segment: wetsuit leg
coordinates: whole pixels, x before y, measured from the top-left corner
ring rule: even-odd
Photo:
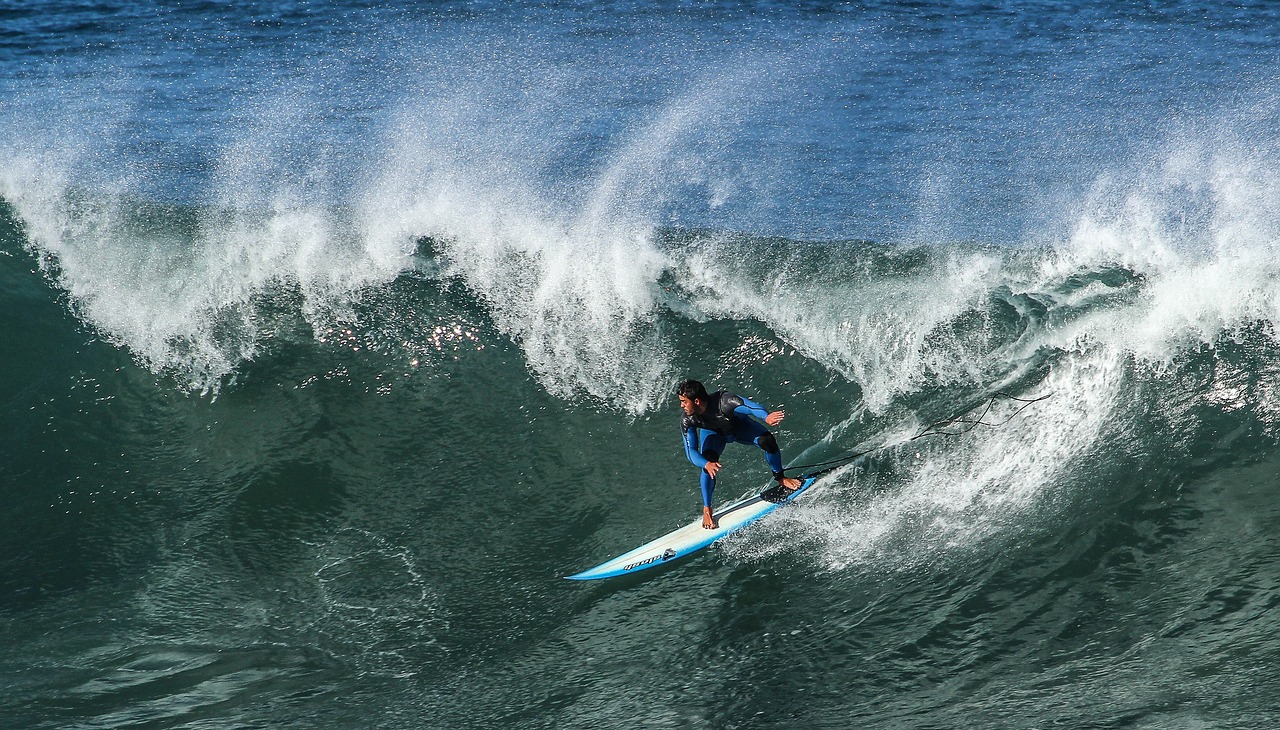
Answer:
[[[718,462],[727,440],[725,437],[712,431],[704,429],[698,429],[699,453],[710,462]],[[705,506],[711,506],[713,493],[715,488],[715,479],[704,469],[700,469],[700,486]]]
[[[745,418],[735,419],[735,427],[732,437],[733,441],[744,443],[751,443],[761,448],[765,453],[766,461],[775,475],[781,474],[783,470],[782,458],[775,437],[761,424],[751,419]]]

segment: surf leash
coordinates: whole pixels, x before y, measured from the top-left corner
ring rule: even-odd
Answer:
[[[805,478],[820,476],[840,468],[870,454],[903,445],[928,436],[960,436],[980,426],[995,428],[1005,425],[1030,406],[1051,397],[1052,393],[1029,399],[1021,398],[1002,392],[996,392],[986,403],[980,415],[976,418],[957,417],[931,423],[911,438],[843,456],[833,460],[804,465],[786,467],[787,470],[798,470],[818,469],[804,474]],[[995,402],[1000,399],[1015,401],[1022,404],[1008,417],[996,423],[990,423],[985,420]],[[953,431],[943,430],[953,426],[959,426],[960,430]]]

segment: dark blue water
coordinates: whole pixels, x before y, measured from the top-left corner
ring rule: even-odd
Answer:
[[[0,4],[0,482],[0,673],[0,726],[19,728],[178,727],[1261,728],[1280,715],[1276,488],[1280,441],[1280,130],[1275,92],[1280,12],[1270,3],[485,4],[49,2]],[[582,585],[561,579],[698,517],[697,474],[681,454],[673,385],[691,375],[788,411],[777,433],[789,462],[810,463],[873,447],[870,461],[829,475],[803,501],[683,564],[648,577]],[[717,496],[727,501],[768,481],[758,453],[730,449]],[[957,435],[909,440],[932,421],[984,414],[986,424]],[[1025,410],[996,393],[1043,399]]]

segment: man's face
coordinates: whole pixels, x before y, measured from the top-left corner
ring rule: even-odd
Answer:
[[[692,400],[686,396],[680,394],[679,399],[680,406],[683,412],[687,415],[693,415],[702,411],[700,400]]]

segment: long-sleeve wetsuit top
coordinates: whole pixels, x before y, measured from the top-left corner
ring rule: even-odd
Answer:
[[[706,408],[702,413],[683,416],[682,422],[682,435],[687,457],[691,463],[700,468],[704,468],[709,461],[700,453],[698,429],[702,429],[714,432],[732,440],[735,418],[751,416],[763,419],[768,415],[767,408],[747,398],[725,391],[718,391],[709,395]]]

